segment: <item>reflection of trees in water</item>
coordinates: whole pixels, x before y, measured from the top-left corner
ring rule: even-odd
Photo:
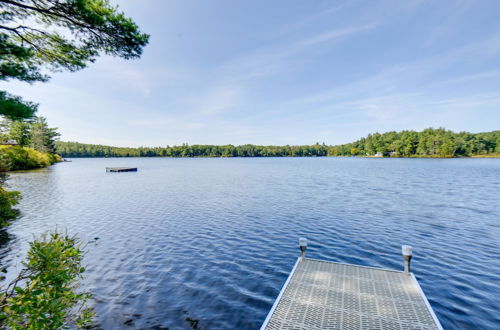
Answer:
[[[11,235],[7,232],[7,228],[0,228],[0,272],[3,271],[2,262],[5,256],[9,253],[11,249],[8,244],[11,238]],[[3,163],[0,158],[0,187],[5,187],[7,186],[6,182],[9,177],[8,173],[6,172],[6,168],[4,168]]]
[[[8,233],[6,229],[1,229],[0,232],[0,257],[2,256],[4,251],[2,250],[8,242],[10,239],[11,235]]]
[[[8,178],[8,174],[5,172],[1,172],[0,170],[0,185],[5,185],[5,181],[6,182]]]
[[[4,271],[3,266],[3,260],[4,258],[11,250],[9,243],[12,237],[7,231],[6,228],[2,228],[4,229],[0,229],[0,272],[2,272]],[[1,273],[0,274],[0,278],[1,277]]]

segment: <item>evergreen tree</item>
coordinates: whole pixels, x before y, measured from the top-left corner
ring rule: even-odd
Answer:
[[[28,122],[20,120],[15,120],[17,121],[13,121],[10,127],[8,135],[9,139],[12,140],[16,141],[18,145],[23,146],[28,146],[30,142],[30,125]]]
[[[30,127],[30,146],[35,149],[41,152],[56,153],[55,143],[56,139],[60,136],[56,128],[49,128],[45,117],[37,117],[35,121],[33,121]]]

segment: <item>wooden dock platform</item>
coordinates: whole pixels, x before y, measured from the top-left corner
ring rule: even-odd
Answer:
[[[106,167],[106,172],[137,172],[137,168],[129,167]]]
[[[428,302],[415,277],[412,273],[316,260],[301,257],[297,261],[260,330],[297,329],[309,330],[320,329],[392,329],[427,329],[438,330],[443,329]]]

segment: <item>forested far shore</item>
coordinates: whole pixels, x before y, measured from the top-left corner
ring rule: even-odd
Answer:
[[[375,156],[373,155],[400,157],[468,157],[482,155],[496,155],[500,154],[500,130],[478,133],[461,132],[457,133],[443,128],[429,128],[419,132],[408,130],[398,132],[392,131],[381,134],[379,133],[371,134],[352,143],[331,147],[329,151],[329,155],[336,156],[346,156],[350,155],[361,156]]]
[[[285,146],[269,146],[247,144],[238,146],[230,145],[191,145],[185,144],[178,146],[131,148],[57,141],[55,145],[57,153],[63,157],[221,157],[312,157],[335,156],[365,156],[394,157],[460,157],[483,156],[500,156],[500,130],[481,133],[455,132],[441,128],[435,129],[429,128],[420,132],[410,131],[375,133],[351,143],[331,146],[318,143],[313,145]]]

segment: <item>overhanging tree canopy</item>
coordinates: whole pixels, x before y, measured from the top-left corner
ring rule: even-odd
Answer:
[[[64,69],[74,71],[84,68],[102,54],[106,54],[127,59],[140,58],[144,46],[148,43],[149,35],[142,33],[134,22],[128,18],[107,0],[0,0],[0,80],[16,79],[27,82],[42,81],[48,80],[47,72],[42,70],[46,68],[52,71]],[[0,114],[14,118],[18,117],[19,111],[15,114],[11,111],[12,107],[3,107],[8,97],[9,102],[15,101],[16,97],[10,96],[4,93],[0,95]],[[18,99],[19,106],[31,104]],[[34,106],[30,114],[26,112],[28,118],[37,110]]]
[[[0,91],[0,114],[6,116],[11,119],[15,120],[19,120],[29,118],[33,116],[37,109],[38,105],[30,102],[23,101],[19,96],[13,96],[9,94],[4,91]]]

